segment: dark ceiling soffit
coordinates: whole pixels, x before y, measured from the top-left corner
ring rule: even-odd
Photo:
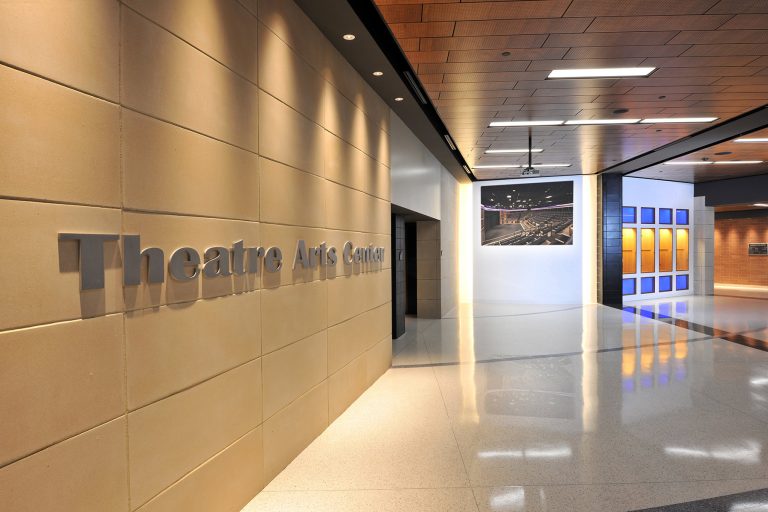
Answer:
[[[296,0],[297,4],[319,28],[337,49],[433,154],[460,182],[466,182],[467,178],[476,181],[475,177],[465,171],[470,169],[460,152],[451,148],[444,136],[449,133],[392,33],[372,0]],[[356,39],[352,42],[344,41],[341,36],[347,33],[356,34]],[[374,70],[384,71],[384,75],[380,77],[371,76]],[[404,97],[405,101],[395,102],[394,97]]]
[[[392,214],[399,215],[403,217],[405,222],[428,221],[439,221],[439,220],[411,210],[400,206],[393,203],[391,206],[391,210]]]
[[[748,203],[768,202],[768,174],[750,176],[698,183],[694,184],[694,196],[706,196],[706,206],[715,206]]]
[[[768,126],[768,104],[726,121],[703,130],[631,159],[625,161],[605,169],[599,173],[619,174],[626,175],[705,148],[742,136]]]

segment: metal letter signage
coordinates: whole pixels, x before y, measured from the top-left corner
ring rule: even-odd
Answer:
[[[141,248],[141,239],[138,235],[99,234],[59,233],[59,241],[73,240],[79,242],[79,265],[82,290],[100,289],[105,287],[104,242],[123,240],[123,286],[133,286],[141,284],[142,263],[146,261],[146,282],[151,283],[164,283],[166,267],[164,251],[157,247]],[[283,267],[283,253],[279,247],[245,247],[243,239],[233,243],[231,248],[214,246],[204,249],[202,259],[199,251],[190,247],[182,247],[172,252],[168,264],[168,275],[176,281],[192,281],[201,276],[208,278],[226,277],[232,275],[259,274],[262,265],[267,272],[276,273]],[[335,266],[338,260],[337,249],[323,242],[315,247],[307,247],[305,240],[298,240],[292,268],[312,269],[321,266]],[[356,247],[348,240],[343,247],[343,264],[352,266],[359,272],[381,269],[381,265],[373,265],[383,263],[385,249],[370,244],[366,247]]]

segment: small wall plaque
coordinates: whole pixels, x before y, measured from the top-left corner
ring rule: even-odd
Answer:
[[[748,255],[768,255],[768,243],[749,243],[748,246]]]

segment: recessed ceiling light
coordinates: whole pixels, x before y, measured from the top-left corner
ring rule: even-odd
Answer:
[[[561,125],[565,122],[561,120],[544,120],[542,121],[495,121],[490,123],[489,126],[494,127],[502,127],[525,126],[552,126]]]
[[[373,76],[382,76],[384,73],[381,71],[375,71],[371,74],[373,74]]]
[[[733,153],[730,151],[722,151],[720,152],[716,152],[715,155],[720,156],[729,155]]]
[[[559,163],[557,164],[533,164],[534,169],[535,168],[554,168],[569,167],[573,164],[563,164]]]
[[[394,101],[399,102],[403,101],[405,99],[402,97],[396,97],[395,96]]]
[[[512,165],[475,165],[474,168],[477,169],[498,169],[515,168],[519,168],[522,166],[520,165],[510,164]]]
[[[764,203],[754,203],[753,206],[760,207],[768,207],[768,204]]]
[[[501,153],[528,153],[529,151],[528,149],[489,149],[484,152],[488,154]],[[529,149],[531,153],[539,153],[543,151],[543,149],[532,148],[534,149]]]
[[[601,125],[624,124],[634,124],[638,123],[641,119],[585,119],[583,120],[574,120],[566,121],[565,125]]]
[[[344,40],[351,41],[355,39],[357,37],[353,34],[344,34],[342,37]]]
[[[731,161],[721,161],[713,162],[716,164],[756,164],[763,163],[763,161],[755,160],[735,160]]]
[[[738,138],[740,139],[735,139],[734,142],[745,143],[764,143],[768,142],[768,138]]]
[[[554,70],[548,75],[547,79],[564,78],[610,78],[633,77],[644,77],[649,75],[657,68],[653,67],[629,67],[625,68],[602,68],[580,69],[568,69]]]
[[[664,165],[710,165],[715,163],[711,161],[675,161],[673,162],[663,162]]]
[[[676,118],[650,118],[644,119],[640,122],[644,124],[659,123],[707,123],[712,122],[718,119],[717,117],[691,117],[687,118],[681,117]]]

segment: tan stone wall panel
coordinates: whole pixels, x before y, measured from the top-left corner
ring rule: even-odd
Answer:
[[[333,326],[328,329],[328,367],[329,373],[334,373],[370,348],[391,330],[391,303],[387,303],[367,311],[344,322]]]
[[[316,385],[325,379],[328,375],[327,354],[327,334],[325,330],[287,346],[264,356],[262,362],[264,418],[268,418]]]
[[[338,277],[328,281],[328,325],[332,326],[389,301],[391,296],[391,277],[390,268],[376,272],[357,274],[350,276]]]
[[[372,384],[391,367],[392,359],[392,339],[390,334],[385,337],[366,352],[366,377],[367,381],[366,386],[370,386]]]
[[[126,314],[125,331],[127,358],[128,408],[133,409],[187,388],[225,371],[258,357],[261,351],[260,292],[256,291],[230,296],[135,311]]]
[[[390,172],[388,168],[352,145],[327,130],[324,135],[325,171],[326,178],[337,183],[365,192],[387,201],[390,199]]]
[[[133,508],[143,504],[174,482],[257,426],[261,421],[261,360],[256,360],[214,378],[202,384],[131,413],[128,417],[128,428],[131,494],[131,501]]]
[[[316,281],[310,283],[285,286],[274,289],[263,289],[261,298],[262,310],[262,351],[266,354],[325,329],[327,325],[327,281]]]
[[[265,157],[313,174],[323,176],[323,161],[322,128],[292,108],[270,95],[262,91],[260,95],[259,120],[259,142],[260,154]]]
[[[113,101],[118,101],[119,3],[113,0],[37,0],[32,2],[16,1],[0,1],[0,60],[64,84]]]
[[[8,247],[0,253],[0,308],[0,330],[114,313],[123,309],[122,292],[121,250],[119,242],[106,242],[105,247],[105,289],[80,291],[78,243],[74,241],[58,242],[58,232],[120,234],[120,210],[111,209],[9,200],[0,200],[0,240],[13,241],[14,248]]]
[[[329,49],[332,45],[325,38],[320,31],[294,2],[287,2],[283,0],[243,0],[243,4],[253,12],[257,12],[259,20],[313,67],[318,70],[322,70],[326,65]]]
[[[120,151],[119,147],[120,119],[118,106],[22,72],[4,66],[0,66],[0,142],[0,195],[76,203],[120,207]],[[8,2],[2,2],[0,6],[0,13]],[[73,130],[72,121],[77,119],[77,127]]]
[[[257,155],[185,129],[124,109],[122,113],[122,141],[124,196],[125,207],[132,209],[259,221],[259,164]]]
[[[298,239],[304,240],[308,251],[312,247],[317,247],[328,238],[326,229],[289,225],[260,223],[261,235],[265,248],[269,246],[276,246],[281,248],[283,252],[283,267],[276,273],[265,273],[262,277],[262,287],[267,288],[274,288],[285,285],[303,283],[323,279],[332,274],[332,269],[320,266],[305,268],[300,264],[293,268]]]
[[[263,468],[262,427],[258,427],[250,432],[177,482],[139,509],[139,512],[209,512],[217,510],[238,511],[264,487]]]
[[[128,504],[126,445],[126,427],[125,416],[112,421],[36,453],[13,464],[0,468],[0,510],[16,512],[65,511],[105,511],[128,512]]]
[[[390,203],[359,191],[328,181],[326,185],[327,219],[327,228],[334,229],[375,233],[389,233],[391,229],[391,208]]]
[[[364,354],[355,358],[345,366],[329,377],[328,381],[329,393],[329,409],[330,421],[334,420],[343,413],[366,388],[366,355]]]
[[[126,4],[137,11],[254,83],[257,83],[256,34],[257,19],[236,0],[210,0],[191,2],[187,0],[125,0]]]
[[[322,123],[324,117],[322,96],[330,93],[330,86],[323,79],[320,74],[298,55],[282,40],[265,25],[259,23],[259,87],[276,98],[295,109],[318,124]]]
[[[122,69],[122,104],[143,113],[174,123],[252,151],[258,151],[258,90],[256,86],[186,43],[127,8],[122,9]]]
[[[271,480],[325,429],[329,423],[328,408],[328,381],[326,380],[299,398],[264,422],[264,460],[265,476],[267,481]]]
[[[124,414],[125,406],[123,320],[121,315],[111,315],[87,320],[81,320],[0,333],[0,417],[5,418],[0,424],[0,465],[6,464],[26,455]]]
[[[260,158],[261,177],[260,218],[263,222],[301,226],[324,227],[326,218],[326,201],[324,195],[325,180],[315,175],[292,168],[274,161]]]

